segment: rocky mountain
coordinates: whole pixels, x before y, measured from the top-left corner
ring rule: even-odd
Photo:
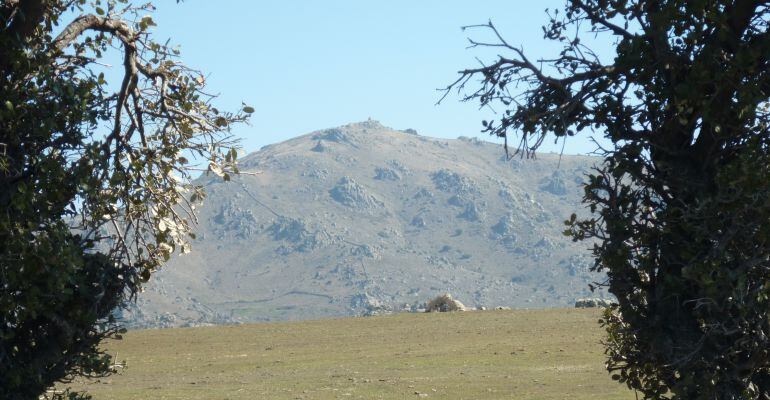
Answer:
[[[499,145],[462,137],[452,141],[421,136],[412,130],[397,131],[370,120],[315,132],[266,147],[241,159],[242,174],[229,183],[205,175],[198,180],[207,187],[208,197],[200,208],[200,223],[191,254],[177,256],[155,276],[134,307],[123,315],[134,326],[167,326],[296,319],[363,314],[376,310],[412,308],[437,294],[448,292],[468,306],[548,307],[573,305],[575,299],[588,296],[588,283],[599,278],[588,271],[591,262],[586,243],[574,243],[562,234],[564,221],[572,212],[586,213],[580,203],[583,177],[597,160],[590,157],[539,153],[536,159],[507,158]]]

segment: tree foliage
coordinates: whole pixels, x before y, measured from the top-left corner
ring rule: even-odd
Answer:
[[[201,169],[226,178],[235,170],[236,144],[227,133],[231,124],[245,121],[252,108],[246,107],[236,113],[222,112],[212,105],[213,97],[205,92],[205,78],[180,62],[176,48],[151,40],[152,4],[136,6],[125,0],[0,0],[0,229],[0,399],[35,399],[56,382],[79,376],[100,376],[111,373],[111,358],[96,347],[102,339],[118,335],[120,330],[111,312],[127,303],[174,251],[187,252],[195,203],[203,197],[203,189],[192,184],[192,174]]]
[[[530,60],[521,48],[509,44],[491,23],[468,28],[488,30],[493,40],[486,42],[471,39],[471,46],[491,46],[501,50],[498,58],[478,68],[464,70],[447,91],[458,89],[466,100],[479,101],[483,106],[501,104],[506,108],[496,121],[484,121],[484,131],[504,138],[519,137],[518,150],[531,154],[550,133],[561,139],[587,131],[602,134],[614,144],[601,152],[605,159],[589,177],[584,200],[593,213],[589,219],[570,218],[568,232],[577,240],[590,240],[596,260],[594,269],[608,274],[605,284],[618,301],[605,315],[607,366],[615,378],[651,399],[770,399],[770,162],[770,136],[767,101],[770,96],[770,43],[768,2],[748,0],[568,0],[562,12],[551,11],[543,36],[560,44],[563,50],[552,59]],[[588,36],[594,43],[605,39],[615,50],[611,57],[601,57],[586,44]]]

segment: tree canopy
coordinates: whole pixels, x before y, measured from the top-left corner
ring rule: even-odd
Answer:
[[[478,101],[483,106],[502,105],[505,109],[495,121],[483,121],[485,132],[508,139],[518,138],[517,150],[531,155],[549,134],[561,138],[592,132],[607,137],[613,146],[598,151],[605,159],[590,176],[585,188],[585,202],[593,214],[586,220],[570,217],[568,232],[577,240],[589,240],[596,262],[593,269],[607,273],[605,285],[618,300],[601,321],[607,330],[607,366],[615,378],[651,399],[743,399],[770,398],[770,222],[770,131],[768,127],[768,99],[770,95],[770,39],[768,2],[749,0],[686,1],[682,0],[568,0],[563,10],[551,10],[543,30],[545,39],[559,43],[563,49],[551,59],[531,60],[522,48],[509,43],[492,23],[467,28],[488,30],[494,39],[485,43],[471,38],[471,46],[495,47],[501,55],[477,68],[465,69],[447,91],[458,90],[466,101]],[[600,57],[587,43],[587,35],[593,41],[607,40],[616,51],[609,57]]]
[[[213,105],[214,97],[205,91],[205,76],[181,62],[177,48],[151,38],[153,4],[132,5],[128,0],[0,0],[0,210],[0,329],[0,399],[34,399],[55,383],[79,376],[100,376],[111,372],[112,359],[96,347],[103,338],[117,336],[120,330],[112,311],[126,304],[173,252],[188,252],[196,202],[204,197],[203,189],[191,183],[193,176],[204,170],[226,178],[236,170],[237,142],[228,135],[230,125],[245,121],[253,109],[246,106],[236,112],[222,112]]]

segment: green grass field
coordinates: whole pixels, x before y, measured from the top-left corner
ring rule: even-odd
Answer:
[[[88,390],[97,399],[415,399],[420,398],[457,399],[635,399],[634,394],[610,379],[603,366],[602,331],[596,322],[600,314],[595,308],[503,311],[416,314],[218,327],[132,331],[122,340],[108,343],[107,350],[128,364],[119,375],[77,386]]]

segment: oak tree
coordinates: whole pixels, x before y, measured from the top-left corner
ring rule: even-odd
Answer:
[[[134,5],[126,0],[1,0],[0,5],[0,399],[35,399],[55,383],[79,376],[100,376],[111,373],[112,360],[97,347],[104,338],[119,336],[120,328],[112,313],[132,299],[145,281],[175,252],[188,252],[195,204],[205,193],[191,179],[202,170],[227,178],[236,171],[236,143],[227,132],[232,124],[246,121],[251,107],[231,112],[218,111],[205,89],[204,75],[180,62],[178,50],[166,42],[155,42],[151,34],[153,4]]]
[[[480,66],[460,71],[459,79],[446,89],[459,89],[464,99],[504,108],[496,120],[483,122],[485,132],[508,139],[517,138],[517,150],[531,155],[549,134],[560,138],[589,133],[605,136],[613,146],[599,150],[603,158],[586,183],[584,201],[593,213],[586,219],[570,218],[568,232],[577,240],[586,240],[593,246],[594,270],[606,272],[606,287],[618,300],[605,314],[607,366],[615,378],[651,399],[770,399],[770,136],[768,106],[770,95],[770,12],[767,1],[743,0],[568,0],[562,10],[550,10],[543,37],[559,44],[562,50],[551,58],[532,60],[523,49],[507,41],[492,23],[467,28],[487,30],[493,39],[486,42],[471,38],[471,45],[499,49],[499,56]],[[613,51],[607,57],[588,44],[605,41]]]

